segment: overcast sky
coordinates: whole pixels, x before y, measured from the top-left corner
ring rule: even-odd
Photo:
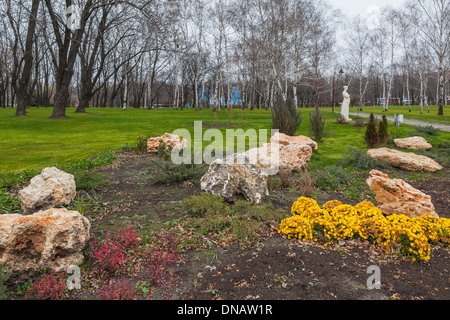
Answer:
[[[330,0],[329,3],[333,5],[336,9],[340,9],[343,13],[351,16],[360,14],[362,17],[366,17],[368,15],[368,11],[372,11],[376,7],[380,8],[385,6],[390,5],[396,8],[400,7],[404,0]]]

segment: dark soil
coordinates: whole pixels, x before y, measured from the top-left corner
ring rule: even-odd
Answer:
[[[417,189],[422,191],[431,196],[431,200],[436,210],[440,217],[450,218],[450,206],[449,187],[450,175],[448,170],[443,177],[439,178],[435,178],[412,181],[406,180],[410,185]]]
[[[177,285],[168,292],[155,292],[152,299],[195,300],[417,300],[450,300],[450,248],[432,247],[431,260],[427,262],[414,262],[405,257],[389,256],[370,243],[353,240],[340,243],[331,248],[309,243],[289,240],[277,233],[277,225],[271,226],[256,244],[242,247],[238,244],[218,244],[212,242],[192,249],[186,248],[182,251],[180,261],[171,267],[171,278],[176,279]],[[186,215],[180,204],[182,200],[201,193],[198,183],[189,181],[180,183],[160,184],[155,182],[156,167],[151,162],[156,156],[146,154],[140,155],[122,153],[113,165],[95,170],[107,176],[110,184],[94,192],[102,200],[102,209],[86,215],[91,219],[91,238],[99,240],[106,232],[119,230],[124,226],[132,223],[141,234],[152,233],[163,239],[162,225]],[[449,172],[428,175],[423,179],[395,170],[389,173],[403,175],[411,185],[430,195],[440,216],[450,218],[448,186]],[[282,208],[289,217],[292,204],[303,194],[295,190],[278,188],[271,193],[270,200],[276,209]],[[362,199],[350,199],[340,192],[319,191],[313,195],[320,205],[332,200],[354,205]],[[378,266],[381,272],[381,289],[368,289],[368,279],[373,275],[367,271],[370,266]],[[95,292],[84,291],[71,297],[86,300],[97,299]],[[82,277],[82,281],[90,281],[94,274],[90,273]],[[366,200],[374,201],[369,195],[365,195]],[[88,261],[84,268],[90,266]]]
[[[248,300],[258,299],[267,300],[340,300],[430,299],[445,300],[450,298],[450,248],[434,247],[430,262],[413,262],[405,258],[384,255],[381,251],[367,243],[349,241],[331,248],[287,240],[275,231],[261,240],[257,245],[244,249],[236,244],[228,246],[184,251],[181,260],[173,270],[180,280],[176,293],[171,294],[172,299],[182,299],[207,300],[211,299]],[[193,195],[201,193],[200,188],[190,183],[156,184],[152,178],[155,168],[150,164],[151,155],[140,155],[122,154],[114,165],[97,170],[109,177],[110,184],[100,190],[104,203],[110,207],[107,214],[92,219],[92,236],[96,237],[108,230],[116,230],[128,222],[137,222],[141,230],[158,230],[165,222],[182,217],[184,213],[180,206],[180,201]],[[407,181],[413,186],[432,196],[438,214],[450,219],[448,190],[449,176],[448,172],[432,175],[431,179]],[[284,208],[289,214],[292,203],[302,194],[282,191],[270,196],[275,208]],[[339,192],[330,193],[318,192],[316,199],[320,205],[334,199],[350,204],[357,204],[361,200],[347,199]],[[381,269],[381,289],[367,289],[367,281],[371,274],[367,273],[368,267],[375,265]]]

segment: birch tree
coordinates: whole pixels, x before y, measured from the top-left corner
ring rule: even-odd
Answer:
[[[431,50],[432,54],[431,58],[434,66],[437,70],[438,78],[438,115],[444,115],[445,93],[445,88],[448,81],[446,77],[447,72],[450,68],[450,58],[448,53],[450,50],[450,0],[417,0],[408,2],[408,8],[410,12],[411,20],[415,26],[418,34],[425,44]]]

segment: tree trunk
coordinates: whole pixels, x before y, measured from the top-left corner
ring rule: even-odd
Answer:
[[[89,103],[92,98],[92,95],[86,95],[82,94],[80,98],[79,104],[75,112],[76,113],[86,113],[86,108],[90,107],[89,106]],[[100,93],[97,94],[100,96]]]
[[[16,110],[16,116],[25,116],[26,114],[26,109],[29,104],[29,98],[28,98],[21,96],[18,95],[18,104]]]
[[[68,85],[62,85],[62,86],[56,88],[55,101],[53,111],[53,112],[50,118],[54,119],[58,119],[67,118],[65,111],[68,104],[70,95]]]
[[[445,70],[441,67],[439,70],[439,92],[438,103],[439,107],[438,111],[438,115],[442,116],[444,115],[443,106],[444,108],[445,90]]]
[[[26,116],[26,108],[30,105],[31,93],[30,83],[31,77],[31,70],[33,62],[33,47],[35,31],[37,17],[37,13],[39,8],[40,0],[33,0],[30,15],[30,20],[28,26],[26,44],[24,56],[24,65],[21,78],[20,78],[16,93],[18,98],[18,103],[16,111],[16,116]]]

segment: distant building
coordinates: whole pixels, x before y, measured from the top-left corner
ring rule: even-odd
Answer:
[[[211,91],[210,88],[204,88],[204,92],[201,88],[199,89],[198,98],[200,103],[204,103],[213,104]],[[239,87],[232,87],[231,90],[231,105],[242,105],[243,101],[242,100],[242,93]],[[217,99],[218,100],[214,103],[217,104],[225,105],[227,102],[226,96],[222,98],[222,102]],[[227,94],[225,91],[225,95]]]

